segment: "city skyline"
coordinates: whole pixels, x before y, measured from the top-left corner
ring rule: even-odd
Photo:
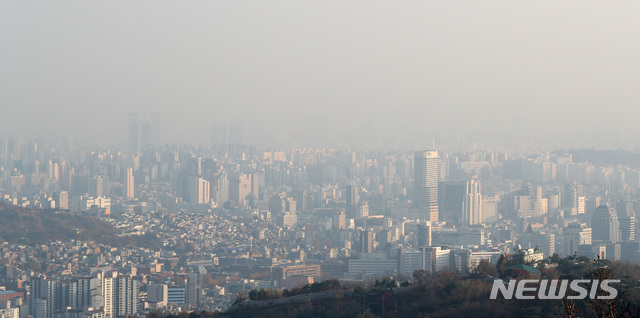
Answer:
[[[640,82],[639,1],[606,2],[590,0],[517,2],[334,0],[309,2],[289,0],[197,1],[33,1],[0,1],[0,318],[434,317],[603,316],[640,313],[640,264],[640,124]]]

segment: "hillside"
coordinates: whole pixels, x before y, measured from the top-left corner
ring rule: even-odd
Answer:
[[[57,211],[29,209],[5,205],[0,205],[0,242],[33,244],[74,239],[85,241],[91,241],[116,247],[130,245],[153,248],[158,246],[158,241],[155,234],[149,234],[141,236],[119,237],[119,231],[109,223],[96,218]]]

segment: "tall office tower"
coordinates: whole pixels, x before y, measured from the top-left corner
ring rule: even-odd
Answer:
[[[369,230],[366,230],[360,233],[361,250],[359,251],[362,253],[373,253],[373,232]]]
[[[141,126],[138,117],[138,113],[129,113],[129,132],[128,141],[129,149],[128,149],[130,153],[135,153],[139,151],[141,147]]]
[[[132,168],[128,168],[125,180],[125,196],[127,199],[131,199],[135,197],[135,182]]]
[[[67,210],[69,209],[69,195],[67,191],[58,191],[53,194],[53,198],[56,203],[56,207],[60,209]]]
[[[345,213],[348,218],[356,218],[357,208],[360,200],[359,193],[359,189],[352,185],[346,185],[346,200]]]
[[[432,244],[432,237],[431,224],[427,224],[425,225],[418,225],[417,228],[417,246],[420,247],[431,246]]]
[[[482,210],[482,203],[481,186],[480,181],[474,180],[466,181],[466,193],[464,202],[463,213],[463,224],[466,226],[478,224],[482,223],[483,219]]]
[[[463,181],[445,181],[439,183],[438,195],[439,219],[448,223],[460,226],[464,225],[463,218],[464,204],[467,197],[467,184]]]
[[[620,227],[620,241],[627,242],[636,240],[636,221],[634,207],[634,203],[630,201],[618,203],[616,211],[618,212]]]
[[[198,273],[190,273],[186,285],[186,297],[187,305],[194,307],[198,307],[200,304],[200,278]]]
[[[620,241],[636,241],[636,220],[635,216],[626,216],[619,219],[620,225]]]
[[[210,183],[202,178],[193,176],[189,176],[188,179],[188,202],[195,204],[205,204],[209,203],[210,199]]]
[[[570,224],[563,230],[563,246],[562,257],[567,257],[572,255],[578,251],[578,245],[592,245],[592,228],[587,227],[586,223],[575,222]]]
[[[438,221],[438,189],[439,175],[438,171],[439,165],[439,161],[438,152],[434,150],[432,151],[417,151],[414,155],[414,172],[415,192],[414,207],[425,214],[425,219],[429,221]]]
[[[607,243],[615,243],[620,241],[620,226],[616,210],[605,205],[600,205],[595,211],[592,217],[592,240]]]

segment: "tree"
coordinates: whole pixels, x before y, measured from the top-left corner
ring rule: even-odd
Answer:
[[[613,299],[601,299],[597,297],[604,294],[600,288],[595,297],[590,299],[585,306],[585,302],[581,302],[582,305],[579,309],[578,302],[567,297],[572,296],[576,293],[571,290],[565,297],[562,302],[563,314],[569,317],[577,317],[581,314],[585,316],[606,317],[640,317],[640,307],[630,296],[628,290],[620,290],[620,286],[613,287],[618,289],[618,296]],[[615,278],[615,274],[613,269],[606,260],[601,259],[598,254],[597,259],[593,260],[590,275],[594,281],[600,281]],[[592,286],[586,286],[590,291]]]
[[[482,259],[472,270],[470,274],[472,274],[470,276],[474,278],[479,278],[489,276],[496,276],[498,272],[497,273],[497,268],[492,265],[488,259]]]
[[[426,270],[421,269],[419,270],[414,271],[413,276],[414,279],[416,283],[421,284],[423,284],[427,282],[430,275]]]

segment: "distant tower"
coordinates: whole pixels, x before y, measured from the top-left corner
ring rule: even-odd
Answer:
[[[361,232],[360,237],[361,244],[361,248],[360,252],[363,253],[373,253],[373,232],[369,230],[364,230],[366,231]]]
[[[125,189],[125,196],[127,199],[131,199],[135,197],[135,183],[133,173],[133,169],[128,167],[127,171]]]
[[[142,124],[140,129],[141,135],[141,147],[152,147],[157,146],[158,142],[158,132],[160,117],[160,113],[151,113],[151,122],[146,122]]]
[[[592,218],[592,241],[600,241],[606,243],[615,243],[620,241],[620,226],[616,210],[605,205],[600,205],[595,211]]]
[[[135,153],[140,150],[141,144],[141,126],[138,117],[138,113],[129,113],[129,138],[128,142],[129,146],[129,153]]]
[[[465,226],[471,225],[478,224],[482,223],[483,218],[482,213],[482,205],[481,186],[480,181],[476,180],[470,180],[466,182],[466,194],[463,207],[463,222]]]
[[[416,151],[414,157],[414,172],[415,192],[414,207],[425,214],[425,220],[432,221],[438,221],[438,203],[439,161],[438,152],[434,150],[432,151]]]
[[[347,217],[350,218],[355,218],[357,213],[356,213],[359,201],[359,192],[357,188],[352,185],[347,185],[346,188],[346,203],[345,212]]]
[[[56,207],[60,209],[67,210],[69,209],[69,195],[67,191],[59,191],[55,193],[54,192],[53,198],[56,203]]]
[[[205,204],[209,203],[210,199],[210,182],[200,177],[190,176],[188,179],[188,202],[195,204]]]

